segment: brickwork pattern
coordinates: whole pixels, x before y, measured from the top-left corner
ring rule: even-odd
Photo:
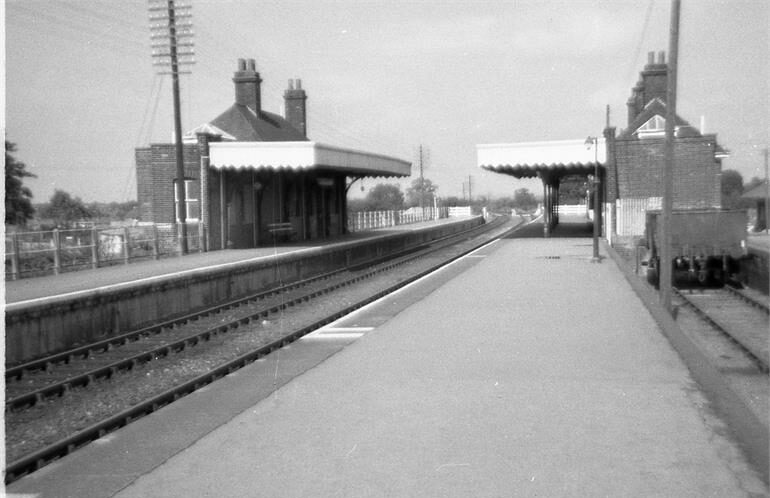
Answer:
[[[175,223],[174,204],[174,181],[176,174],[175,144],[152,144],[148,147],[136,149],[137,177],[137,192],[140,211],[140,220],[158,223]],[[185,144],[183,148],[185,178],[195,180],[199,185],[200,165],[200,155],[196,144]],[[200,199],[200,192],[190,192],[190,196]]]
[[[675,149],[676,159],[674,173],[674,207],[679,209],[720,207],[720,182],[721,162],[714,157],[716,139],[713,135],[700,137],[677,139]],[[619,198],[628,198],[661,197],[663,192],[662,178],[665,159],[663,139],[633,139],[616,139],[615,147],[617,166]]]

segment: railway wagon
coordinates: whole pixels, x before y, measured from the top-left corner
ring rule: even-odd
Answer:
[[[747,225],[747,214],[745,210],[701,210],[673,210],[671,216],[672,284],[679,286],[713,286],[720,287],[727,283],[740,285],[735,276],[740,270],[739,260],[746,255]],[[647,211],[644,244],[648,250],[647,273],[647,280],[657,288],[659,284],[661,227],[662,211]]]

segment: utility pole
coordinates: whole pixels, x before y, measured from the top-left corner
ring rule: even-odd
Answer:
[[[767,159],[768,151],[770,151],[770,147],[765,147],[765,233],[770,233],[770,177],[767,176]]]
[[[473,176],[469,175],[468,184],[468,193],[469,205],[472,201],[472,177]]]
[[[672,288],[672,250],[671,245],[672,237],[673,179],[673,172],[675,165],[675,139],[676,103],[678,52],[680,0],[672,0],[669,51],[668,75],[666,99],[665,148],[665,159],[663,179],[663,192],[661,226],[662,239],[660,245],[659,284],[661,305],[667,312],[671,312]]]
[[[425,187],[424,182],[423,154],[423,147],[421,144],[419,147],[419,157],[420,179],[420,205],[421,213],[424,213],[424,191]]]
[[[191,4],[183,5],[173,0],[149,0],[150,24],[154,66],[170,67],[170,71],[166,70],[159,71],[159,74],[171,74],[173,83],[174,129],[176,165],[176,183],[175,187],[177,204],[177,222],[180,254],[187,254],[186,203],[186,191],[181,123],[179,73],[189,74],[189,71],[181,72],[178,66],[194,64],[192,42]]]

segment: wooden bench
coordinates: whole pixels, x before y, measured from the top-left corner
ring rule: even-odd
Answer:
[[[275,240],[279,238],[287,240],[291,239],[295,234],[296,232],[291,222],[282,222],[280,223],[272,223],[267,225],[269,231],[273,236]]]

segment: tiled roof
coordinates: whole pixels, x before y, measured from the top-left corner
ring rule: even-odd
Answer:
[[[763,180],[763,182],[757,185],[751,189],[743,193],[741,197],[751,199],[766,199],[766,186],[767,182]]]
[[[645,124],[649,120],[656,115],[659,115],[665,119],[666,113],[666,104],[661,100],[656,98],[647,103],[642,111],[637,115],[629,126],[619,134],[618,139],[631,138],[637,130]],[[677,136],[681,138],[687,137],[700,136],[700,133],[686,121],[677,115],[675,122],[678,129]]]
[[[246,105],[234,104],[209,124],[222,130],[233,137],[235,141],[253,142],[258,141],[307,141],[306,137],[283,118],[278,115],[262,111],[256,113]]]
[[[184,134],[183,138],[185,142],[193,142],[197,141],[196,134],[201,133],[218,136],[223,140],[232,141],[236,139],[233,136],[221,129],[208,123],[204,123],[189,131]]]

